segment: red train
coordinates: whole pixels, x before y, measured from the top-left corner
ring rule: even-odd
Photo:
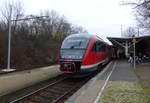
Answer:
[[[62,44],[60,52],[60,69],[63,73],[67,74],[71,74],[88,73],[94,71],[95,71],[99,68],[96,68],[100,65],[103,65],[107,63],[110,59],[111,55],[111,46],[104,41],[100,38],[98,36],[87,34],[73,34],[67,37],[66,37]]]

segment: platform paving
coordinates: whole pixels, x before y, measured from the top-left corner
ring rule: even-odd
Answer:
[[[6,94],[20,89],[34,84],[47,79],[54,77],[62,73],[59,70],[59,65],[54,65],[56,66],[51,66],[47,67],[39,68],[32,70],[28,70],[19,72],[15,72],[4,75],[1,75],[0,78],[0,96],[4,95]]]
[[[132,67],[130,63],[129,63],[125,60],[119,60],[118,59],[117,64],[111,76],[110,81],[122,81],[133,82],[137,82],[138,80],[137,76],[136,75],[134,72]]]
[[[118,61],[118,62],[115,69],[112,74],[101,96],[97,102],[98,103],[150,103],[150,95],[145,92],[136,75],[132,66],[132,65],[125,61]]]
[[[129,63],[127,61],[123,60],[117,60],[119,61],[114,61],[108,66],[104,69],[106,71],[104,72],[99,74],[94,78],[90,81],[82,88],[70,98],[65,102],[68,103],[150,103],[150,95],[145,92],[142,87],[133,69]]]

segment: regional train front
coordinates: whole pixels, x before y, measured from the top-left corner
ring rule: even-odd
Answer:
[[[62,44],[60,52],[60,69],[63,73],[68,74],[74,74],[80,72],[80,69],[82,62],[83,59],[86,51],[86,49],[90,40],[88,36],[83,36],[80,34],[75,34],[71,35],[66,38],[65,39]]]

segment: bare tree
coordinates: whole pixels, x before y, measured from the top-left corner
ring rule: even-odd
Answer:
[[[15,1],[17,2],[11,1],[5,1],[4,3],[4,7],[2,7],[1,12],[3,20],[2,18],[2,21],[6,24],[6,28],[7,27],[9,19],[10,13],[12,10],[12,18],[10,19],[15,20],[16,20],[24,16],[24,12],[23,3],[20,1]],[[15,30],[17,25],[17,21],[13,21],[12,25],[13,25],[14,28],[12,29]]]
[[[135,16],[138,23],[138,26],[146,30],[146,32],[149,32],[150,34],[150,0],[135,0],[135,2],[123,2],[124,5],[129,5],[133,6],[133,8],[135,11]]]
[[[72,28],[71,34],[72,32],[72,34],[77,33],[88,33],[87,30],[86,31],[83,27],[79,26],[72,25],[71,29]]]
[[[31,68],[39,66],[44,66],[52,64],[57,63],[59,55],[59,51],[61,43],[66,36],[69,35],[73,33],[81,33],[85,31],[87,31],[86,30],[79,26],[75,26],[68,21],[64,16],[60,16],[56,11],[52,10],[53,11],[44,11],[40,13],[40,14],[36,16],[35,15],[23,16],[26,18],[34,18],[36,19],[24,20],[17,22],[13,22],[12,28],[17,27],[17,29],[15,29],[15,32],[12,38],[11,51],[12,56],[11,61],[13,68]],[[10,8],[14,8],[15,6],[11,3],[7,6],[8,8],[5,7],[2,11],[3,15],[3,21],[0,20],[0,61],[3,68],[6,64],[6,54],[5,54],[7,50],[6,46],[3,44],[7,44],[4,39],[8,35],[3,35],[2,29],[6,26],[3,25],[4,22],[8,27],[7,21],[8,23],[8,17],[10,12]],[[18,11],[14,9],[13,12],[12,19],[18,19],[22,18],[23,15],[22,8],[20,12],[18,8]],[[37,16],[48,16],[48,18],[41,18],[37,18]],[[6,28],[5,32],[8,29]]]
[[[126,37],[133,37],[137,36],[137,32],[136,32],[135,28],[131,27],[129,27],[123,32],[123,36]]]
[[[136,18],[138,22],[139,26],[145,29],[150,32],[150,0],[139,0],[139,1],[136,7]]]

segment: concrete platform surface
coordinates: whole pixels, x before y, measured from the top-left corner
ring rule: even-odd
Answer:
[[[105,79],[108,74],[111,70],[113,68],[111,68],[114,64],[114,62],[110,62],[112,63],[109,63],[105,69],[95,77],[93,78],[87,83],[78,91],[65,102],[66,103],[94,103],[95,99],[96,99],[99,92],[102,87],[103,87],[105,80],[102,80]],[[102,77],[103,79],[101,79]]]
[[[47,79],[50,78],[54,77],[62,73],[59,70],[59,65],[54,65],[56,66],[52,66],[40,68],[32,70],[28,70],[19,72],[15,72],[0,76],[0,96],[4,95],[6,94],[17,90],[39,82]]]
[[[109,64],[104,70],[95,77],[92,79],[83,87],[76,93],[70,98],[64,103],[150,103],[150,96],[144,92],[142,86],[139,84],[138,79],[134,72],[133,68],[131,66],[127,61],[122,61],[114,61]]]

